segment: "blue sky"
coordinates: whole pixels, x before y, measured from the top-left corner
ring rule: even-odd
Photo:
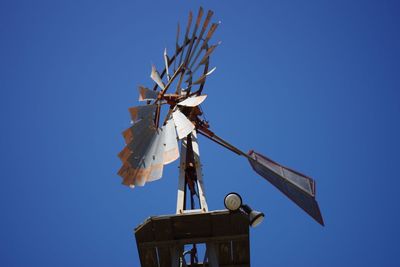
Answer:
[[[215,19],[223,21],[214,36],[214,41],[223,40],[210,61],[217,69],[208,80],[204,92],[209,95],[203,107],[214,131],[243,150],[254,149],[279,162],[309,175],[317,180],[317,196],[327,227],[321,227],[252,170],[247,161],[200,137],[200,145],[208,204],[211,209],[223,209],[223,196],[230,191],[238,191],[247,203],[266,214],[264,223],[251,231],[251,266],[399,266],[398,247],[400,218],[397,195],[399,190],[400,82],[400,30],[399,5],[397,1],[60,1],[0,1],[0,113],[1,127],[0,150],[1,161],[0,200],[0,266],[140,266],[132,229],[150,215],[175,213],[177,177],[177,163],[168,165],[161,180],[133,190],[124,187],[116,173],[120,165],[117,154],[124,144],[120,133],[129,125],[128,107],[137,105],[137,84],[152,85],[149,76],[152,62],[161,68],[163,48],[173,48],[177,21],[185,23],[189,9],[197,12],[199,5],[215,11]]]

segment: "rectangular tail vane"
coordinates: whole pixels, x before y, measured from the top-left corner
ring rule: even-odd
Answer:
[[[248,153],[250,157],[249,161],[254,170],[261,176],[267,180],[312,217],[320,224],[324,225],[323,219],[318,204],[315,199],[315,181],[312,179],[300,173],[285,167],[254,151]]]

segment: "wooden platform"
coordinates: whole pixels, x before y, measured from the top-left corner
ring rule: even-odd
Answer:
[[[204,213],[200,213],[176,215],[167,215],[150,217],[135,229],[135,235],[140,259],[142,267],[170,267],[179,266],[179,260],[182,255],[184,245],[205,243],[209,252],[209,263],[204,266],[250,266],[249,231],[249,222],[247,217],[239,212],[233,214],[225,210],[223,211],[215,211]]]

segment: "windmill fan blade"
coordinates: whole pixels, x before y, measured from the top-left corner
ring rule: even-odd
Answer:
[[[200,65],[202,65],[206,63],[207,59],[211,54],[222,42],[220,40],[216,45],[212,45],[212,46],[208,48],[205,54],[201,60],[199,64]]]
[[[179,158],[179,151],[176,132],[172,119],[169,119],[166,123],[162,128],[163,137],[162,138],[163,143],[162,144],[164,148],[163,155],[163,162],[164,164],[168,164],[174,161]]]
[[[170,60],[167,54],[167,52],[166,48],[165,48],[163,56],[164,56],[165,69],[167,76],[168,82],[170,78],[169,71],[169,64]]]
[[[142,86],[139,86],[139,101],[153,100],[157,99],[158,93],[157,91],[154,91]]]
[[[197,48],[200,43],[201,40],[203,40],[203,36],[207,28],[212,16],[213,16],[213,11],[209,10],[208,10],[206,18],[203,24],[202,28],[194,46],[193,51],[190,57],[188,62],[192,62],[191,61],[195,53],[196,50],[197,52]],[[191,65],[192,67],[192,64]]]
[[[192,36],[190,39],[190,43],[188,47],[184,61],[184,65],[187,66],[188,66],[188,61],[191,55],[194,42],[196,38],[196,34],[201,21],[202,15],[203,17],[203,12],[204,12],[202,7],[200,7],[199,10],[196,22],[193,30],[192,31]]]
[[[193,66],[197,60],[201,53],[203,49],[207,49],[208,47],[208,42],[211,38],[213,34],[217,28],[220,23],[220,22],[216,23],[213,23],[210,28],[206,36],[200,49],[198,50],[196,55],[190,65],[190,69],[192,69]],[[193,72],[195,72],[194,70]],[[196,68],[197,70],[197,67]]]
[[[119,152],[118,157],[122,160],[120,161],[125,162],[129,157],[132,153],[132,152],[129,148],[128,146],[125,146],[122,151]]]
[[[190,97],[179,103],[176,105],[190,107],[194,107],[199,105],[206,99],[207,95],[202,95],[198,96]]]
[[[187,119],[185,115],[178,109],[172,113],[172,116],[175,124],[179,139],[182,139],[192,132],[195,128],[195,127],[189,119]]]
[[[188,69],[186,72],[186,74],[188,77],[185,82],[190,85],[192,84],[193,73]]]
[[[144,186],[146,182],[157,180],[162,177],[163,169],[164,165],[174,161],[179,157],[179,153],[177,139],[174,124],[171,119],[160,129],[156,130],[153,119],[149,116],[142,119],[136,123],[130,128],[125,131],[124,134],[129,142],[119,154],[120,159],[122,160],[123,164],[118,174],[123,177],[123,184],[130,186]]]
[[[155,113],[157,106],[158,105],[146,105],[142,106],[138,106],[129,108],[129,113],[130,111],[132,121],[136,122],[137,120],[145,118],[150,117],[154,119]]]
[[[179,48],[180,50],[179,41],[180,29],[180,25],[178,22],[177,27],[177,33],[176,38],[175,49],[175,53],[173,59],[174,57],[174,65],[173,70],[175,71],[176,69],[177,55]]]
[[[166,88],[165,87],[164,83],[163,83],[161,78],[160,75],[156,69],[157,68],[153,65],[152,64],[152,68],[151,75],[150,76],[155,83],[162,89]]]
[[[254,170],[260,175],[271,183],[306,212],[318,222],[322,225],[324,225],[323,219],[318,204],[315,199],[315,182],[310,178],[292,170],[288,169],[260,154],[250,150],[249,155],[249,161]]]
[[[125,149],[119,153],[120,157],[124,161],[123,165],[119,171],[118,174],[123,177],[123,184],[128,185],[143,185],[151,171],[150,166],[145,159],[150,147],[151,147],[157,134],[153,119],[148,117],[139,121],[129,128],[123,133],[127,145]]]
[[[129,175],[125,176],[123,183],[127,185],[143,186],[147,182],[156,180],[161,178],[163,169],[163,147],[161,144],[161,134],[155,131],[147,135],[146,139],[141,139],[137,142],[132,142],[133,149],[131,148],[132,153],[124,164],[122,168],[126,168],[126,164],[128,164],[130,170]]]
[[[145,182],[147,182],[157,180],[161,178],[162,177],[163,167],[163,154],[164,148],[162,145],[162,132],[160,131],[155,137],[153,140],[149,150],[145,155],[144,157],[143,164],[144,168],[149,169],[149,173],[145,178],[144,176]]]
[[[216,67],[215,67],[212,69],[207,73],[201,76],[198,80],[193,83],[194,84],[199,84],[203,82],[205,82],[203,81],[207,78],[206,77],[213,73],[216,69]]]
[[[148,134],[155,132],[155,127],[153,119],[150,116],[139,121],[133,125],[122,133],[126,144],[131,145],[133,141],[140,140],[144,135],[145,137],[147,133]],[[140,143],[139,141],[136,143]]]
[[[189,40],[189,38],[188,38],[191,25],[193,17],[193,14],[191,10],[189,13],[188,21],[187,25],[183,42],[182,46],[182,50],[180,55],[179,64],[178,64],[179,66],[182,62],[182,60],[186,45],[185,47],[185,45]]]

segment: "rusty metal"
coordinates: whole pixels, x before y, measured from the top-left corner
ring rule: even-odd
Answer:
[[[193,65],[196,61],[200,55],[201,53],[204,49],[208,49],[208,41],[209,41],[216,30],[220,23],[220,22],[216,23],[213,23],[210,28],[210,29],[207,34],[200,49],[197,52],[196,56],[194,58],[193,63],[189,66],[193,66]]]
[[[188,38],[189,32],[191,26],[193,15],[191,10],[189,13],[189,15],[188,22],[185,33],[184,40],[184,44],[187,43],[191,40]],[[184,45],[182,47],[178,66],[179,65],[182,63],[182,60],[184,52],[186,46]]]
[[[211,19],[213,15],[213,13],[210,9],[207,14],[207,16],[203,24],[202,28],[194,46],[193,51],[193,52],[189,58],[188,62],[190,63],[194,55],[194,53],[197,49],[199,44],[202,39],[205,32]]]
[[[204,80],[200,85],[199,89],[195,92],[198,96],[199,95],[201,94],[205,84],[206,80],[205,78]],[[209,65],[209,61],[208,59],[204,67],[203,74],[206,74],[208,71]]]
[[[196,127],[199,133],[211,140],[239,155],[247,158],[255,171],[271,183],[296,204],[305,211],[320,224],[324,225],[323,219],[318,204],[315,199],[315,181],[305,175],[291,169],[283,166],[258,153],[251,151],[247,154],[229,143],[204,126],[198,120]]]
[[[171,85],[177,76],[181,73],[183,68],[183,64],[180,64],[180,65],[167,84],[159,94],[157,99],[159,100],[163,98],[164,95]]]
[[[194,84],[200,84],[204,82],[207,76],[208,76],[213,73],[216,69],[216,67],[215,67],[209,71],[205,74],[204,74],[196,81],[192,83]]]
[[[156,105],[143,105],[145,106],[140,106],[132,107],[128,109],[131,115],[132,122],[136,122],[137,120],[142,119],[148,117],[154,117],[154,114],[156,110]]]
[[[220,40],[218,43],[209,47],[207,46],[205,50],[207,50],[206,51],[199,63],[193,70],[193,73],[195,73],[201,66],[206,64],[208,61],[210,56],[215,50],[222,42]],[[196,62],[196,60],[195,59],[192,63],[192,65],[190,66],[191,70],[193,66]]]
[[[187,67],[189,58],[190,58],[190,53],[191,55],[193,45],[196,38],[196,34],[201,21],[201,20],[203,13],[203,8],[201,7],[200,6],[199,10],[195,26],[193,30],[192,37],[191,37],[189,46],[187,51],[186,54],[184,62],[184,66]]]
[[[173,58],[175,59],[177,55],[178,51],[179,49],[180,51],[179,43],[177,42],[179,42],[180,26],[179,22],[178,21],[177,28],[176,42],[175,45],[175,52]],[[177,61],[173,60],[174,64],[173,69],[174,73],[176,69],[176,62]]]
[[[171,59],[170,57],[169,67],[172,62],[174,62],[175,64],[176,60],[176,56],[180,54],[181,53],[184,46],[188,45],[190,40],[189,40],[183,44],[182,47],[180,47],[177,51],[177,55],[174,55]],[[165,68],[164,68],[160,75],[161,78],[163,78],[166,73],[166,72]],[[158,87],[157,83],[155,83],[155,85],[153,87],[153,91],[156,91]],[[149,101],[148,103],[150,103]]]
[[[158,93],[157,91],[153,91],[143,86],[139,86],[138,88],[139,92],[139,101],[153,100],[157,99],[158,95]]]
[[[220,41],[216,44],[211,46],[207,49],[205,54],[201,60],[200,61],[199,65],[203,65],[205,64],[207,59],[214,51],[222,42]]]
[[[167,84],[163,89],[158,95],[157,100],[157,107],[155,119],[155,123],[157,128],[159,127],[160,116],[161,110],[161,104],[160,100],[162,100],[164,95],[177,76],[180,73],[183,66],[183,64],[181,64],[176,71]]]

